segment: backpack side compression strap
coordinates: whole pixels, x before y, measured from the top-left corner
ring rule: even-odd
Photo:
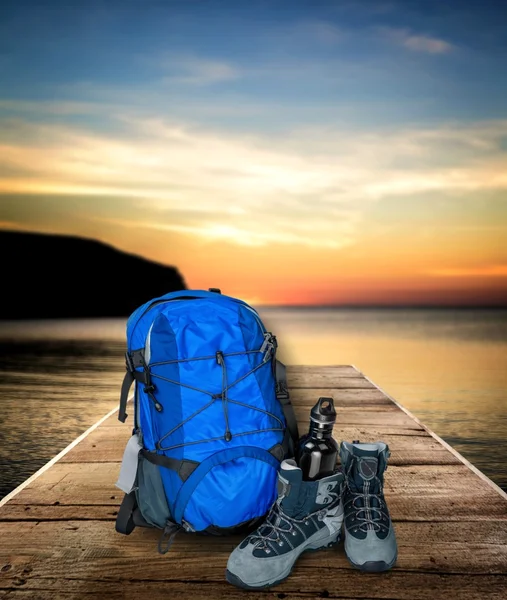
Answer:
[[[182,481],[186,481],[193,471],[201,464],[198,462],[186,459],[177,459],[147,451],[146,449],[141,449],[141,454],[150,462],[158,466],[167,468],[175,471],[180,477]]]
[[[135,528],[136,527],[151,527],[153,526],[144,519],[137,503],[137,499],[135,494],[135,490],[133,490],[127,494],[125,494],[118,512],[115,524],[115,531],[124,535],[130,535]]]
[[[115,524],[115,528],[117,532],[125,535],[129,535],[134,530],[135,526],[133,515],[136,504],[136,499],[135,492],[134,490],[129,493],[125,494],[119,509]]]
[[[126,371],[121,387],[118,417],[118,421],[125,422],[128,415],[126,410],[128,399],[128,394],[133,382],[138,381],[146,385],[146,391],[152,390],[150,375],[145,363],[143,349],[125,353]],[[137,367],[143,367],[144,371],[136,371]]]
[[[292,439],[295,448],[296,448],[299,440],[299,435],[297,421],[293,407],[291,402],[286,379],[286,366],[279,360],[275,358],[276,396],[282,406],[287,425],[288,430]]]

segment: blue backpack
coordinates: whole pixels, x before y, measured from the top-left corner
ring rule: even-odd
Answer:
[[[116,520],[116,532],[129,535],[136,526],[160,528],[159,552],[166,553],[177,531],[181,531],[220,535],[247,532],[258,526],[277,497],[277,475],[282,459],[293,457],[298,438],[297,423],[288,394],[284,365],[276,358],[277,338],[266,329],[257,311],[241,300],[221,294],[218,288],[208,290],[185,290],[169,293],[146,302],[132,313],[127,322],[126,374],[122,385],[118,418],[125,423],[129,392],[133,383],[133,432],[126,446],[116,486],[125,492]]]

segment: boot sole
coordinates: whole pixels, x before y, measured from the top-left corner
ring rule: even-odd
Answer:
[[[266,583],[256,586],[252,586],[245,583],[237,576],[232,573],[226,568],[225,576],[226,580],[231,584],[239,588],[249,590],[264,590],[275,586],[286,580],[291,574],[297,562],[297,558],[288,573],[279,579],[272,582]],[[315,548],[305,548],[298,557],[299,558],[301,554],[320,551],[337,545],[341,540],[341,535],[339,531],[336,539],[322,546]]]
[[[348,556],[347,558],[349,563],[355,568],[363,572],[375,573],[387,571],[391,569],[395,564],[397,560],[397,553],[394,558],[389,564],[384,561],[368,561],[362,564],[357,564],[352,561]]]

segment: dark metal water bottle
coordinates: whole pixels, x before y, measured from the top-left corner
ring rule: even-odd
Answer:
[[[333,427],[336,420],[336,413],[333,398],[321,397],[311,410],[309,432],[300,438],[297,453],[297,462],[303,473],[303,480],[312,481],[331,475],[336,469],[339,446],[332,436]]]

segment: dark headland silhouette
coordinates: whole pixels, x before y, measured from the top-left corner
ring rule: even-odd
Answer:
[[[0,247],[2,251],[1,272],[0,320],[71,318],[127,317],[139,306],[150,299],[175,290],[187,289],[183,278],[176,268],[147,260],[139,256],[123,252],[101,242],[73,236],[11,231],[0,231]]]

